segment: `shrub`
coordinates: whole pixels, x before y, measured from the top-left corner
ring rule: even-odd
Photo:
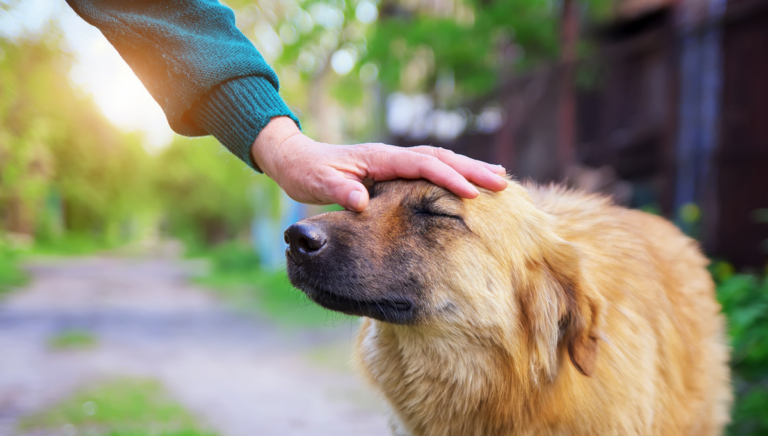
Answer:
[[[718,262],[712,266],[713,276],[717,284],[717,296],[728,319],[728,330],[732,347],[731,362],[734,389],[736,400],[732,413],[732,423],[729,429],[729,434],[742,436],[763,435],[768,434],[768,371],[768,276],[762,277],[756,274],[734,274],[732,267],[726,263]]]

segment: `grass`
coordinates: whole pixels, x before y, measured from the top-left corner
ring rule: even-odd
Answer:
[[[20,267],[20,255],[18,251],[13,248],[3,240],[2,235],[0,235],[0,297],[13,289],[24,285],[28,280],[28,276]]]
[[[14,245],[0,232],[0,297],[14,289],[23,286],[28,282],[29,278],[25,271],[21,268],[22,257],[26,258],[38,256],[72,256],[92,254],[113,247],[103,242],[99,242],[86,235],[66,235],[53,242],[44,242],[38,241],[22,244],[24,248],[20,249],[18,244]]]
[[[108,243],[85,234],[68,233],[54,240],[38,240],[30,249],[28,254],[35,256],[77,256],[88,255],[116,247],[117,245]]]
[[[258,311],[280,324],[288,326],[308,327],[342,323],[349,318],[322,308],[309,300],[303,293],[292,286],[285,271],[266,271],[259,267],[258,257],[248,245],[236,243],[228,243],[209,251],[205,255],[211,262],[211,268],[208,275],[195,279],[196,283],[216,290],[239,307]]]
[[[17,261],[13,259],[3,258],[0,253],[0,296],[1,296],[9,292],[13,289],[24,285],[27,281],[27,275],[20,268]]]
[[[62,429],[65,434],[117,436],[215,436],[200,427],[188,412],[169,398],[158,382],[150,380],[122,378],[108,381],[76,393],[50,409],[25,418],[20,425],[22,431],[40,431]]]
[[[94,347],[97,343],[96,337],[91,333],[84,330],[65,330],[50,337],[48,341],[49,347],[55,350],[71,350],[86,349]]]

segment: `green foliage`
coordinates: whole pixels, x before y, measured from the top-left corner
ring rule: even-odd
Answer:
[[[69,232],[55,238],[38,238],[32,248],[25,253],[26,256],[81,256],[93,254],[118,247],[120,243],[119,241],[109,242],[85,233]]]
[[[403,89],[403,80],[407,79],[409,64],[427,61],[429,70],[420,87],[422,91],[434,89],[438,73],[451,70],[460,96],[475,96],[488,92],[498,84],[498,75],[507,67],[502,52],[509,46],[516,45],[516,61],[519,67],[535,65],[543,60],[553,58],[557,52],[557,11],[552,8],[552,3],[542,0],[497,0],[489,2],[470,2],[467,6],[472,10],[465,12],[474,17],[473,22],[462,22],[451,16],[436,16],[425,11],[413,11],[384,18],[374,29],[369,42],[368,59],[387,67],[380,70],[380,78],[387,89]]]
[[[234,242],[217,246],[204,256],[212,263],[209,275],[196,279],[199,284],[218,290],[234,304],[239,307],[257,311],[286,326],[322,326],[329,322],[343,321],[344,317],[332,313],[311,302],[303,293],[293,287],[284,271],[269,271],[259,268],[258,257],[248,245]]]
[[[31,416],[22,421],[20,427],[25,430],[57,429],[70,425],[76,434],[94,434],[114,436],[144,436],[148,435],[167,436],[213,436],[212,433],[201,431],[189,413],[169,399],[159,384],[150,380],[130,379],[126,378],[109,381],[78,393],[49,410]]]
[[[238,26],[253,42],[275,69],[283,85],[281,92],[301,116],[305,131],[318,139],[341,136],[350,141],[364,140],[380,130],[375,112],[382,101],[378,90],[437,94],[438,106],[457,106],[467,98],[489,93],[513,72],[525,71],[558,58],[560,3],[547,0],[467,0],[426,2],[403,0],[284,0],[277,2],[265,0],[234,0],[226,3],[235,9]],[[584,22],[604,19],[614,5],[608,0],[581,0],[579,9]],[[355,65],[350,72],[334,73],[331,67],[334,53],[348,52]],[[338,133],[323,115],[330,110],[341,112]],[[358,13],[361,6],[376,8],[378,18],[362,19]],[[447,93],[440,89],[441,77],[452,84]],[[379,78],[363,73],[365,66],[370,71],[373,66]]]
[[[39,240],[52,241],[70,232],[86,234],[91,238],[113,243],[131,238],[131,223],[150,206],[149,157],[140,145],[138,137],[121,133],[102,116],[91,101],[76,93],[65,78],[72,60],[59,49],[56,36],[47,35],[36,40],[7,41],[0,39],[0,49],[5,54],[0,66],[0,83],[4,84],[0,97],[0,225],[13,232],[37,236]]]
[[[472,97],[488,93],[498,85],[501,74],[524,70],[555,59],[558,53],[560,12],[558,4],[545,0],[470,0],[456,3],[453,10],[434,11],[424,7],[408,7],[404,2],[386,1],[381,4],[382,16],[377,26],[372,28],[366,59],[381,64],[380,79],[387,88],[392,90],[408,88],[408,76],[413,74],[414,65],[426,61],[429,70],[416,90],[430,92],[435,89],[438,77],[443,72],[450,71],[454,77],[458,98]],[[606,17],[611,3],[604,0],[581,1],[584,20],[598,20]]]
[[[221,274],[238,274],[250,272],[259,266],[259,256],[251,246],[244,243],[233,241],[215,246],[207,251],[208,257],[212,264],[213,270]]]
[[[717,284],[717,296],[728,319],[729,333],[732,349],[731,362],[736,400],[732,415],[733,421],[729,431],[729,435],[754,436],[768,434],[768,360],[768,273],[764,278],[751,274],[734,274],[733,269],[728,263],[716,262],[710,267]]]
[[[165,217],[167,231],[193,245],[210,245],[231,239],[247,229],[254,212],[253,189],[259,183],[266,183],[265,177],[255,175],[254,171],[226,151],[212,137],[196,140],[179,138],[159,156],[155,164],[156,172],[155,180]]]
[[[151,156],[142,148],[139,136],[122,134],[105,120],[93,103],[81,95],[64,79],[72,61],[59,46],[55,35],[47,34],[36,40],[0,41],[3,59],[0,63],[0,83],[4,84],[0,97],[0,229],[34,237],[33,254],[85,254],[118,246],[152,234],[161,217],[170,234],[194,245],[209,245],[237,237],[247,232],[254,212],[254,190],[261,185],[266,193],[264,211],[272,211],[277,187],[265,177],[258,176],[211,138],[196,140],[180,138],[159,156]]]
[[[26,274],[20,267],[19,251],[14,248],[11,244],[4,240],[2,233],[0,233],[0,296],[15,288],[23,285],[27,282],[28,278]]]
[[[97,341],[96,337],[90,331],[76,330],[66,330],[58,333],[49,338],[48,343],[49,347],[56,350],[74,350],[91,348],[96,345]]]

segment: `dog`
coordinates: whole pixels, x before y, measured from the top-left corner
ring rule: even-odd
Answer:
[[[663,218],[613,205],[610,199],[553,186],[522,185],[510,179],[507,189],[498,193],[482,190],[478,198],[466,201],[426,181],[394,181],[374,184],[369,207],[362,213],[341,210],[304,219],[286,230],[288,274],[292,284],[321,306],[334,311],[363,317],[355,348],[355,359],[361,372],[383,396],[391,409],[393,434],[415,436],[602,435],[720,435],[728,422],[731,394],[725,326],[705,259],[696,243]]]

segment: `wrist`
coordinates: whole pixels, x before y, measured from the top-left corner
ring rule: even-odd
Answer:
[[[251,148],[251,154],[253,161],[265,174],[274,179],[277,174],[275,170],[276,157],[281,146],[288,139],[296,135],[301,135],[301,132],[295,122],[290,118],[286,116],[272,118],[268,124],[260,131]]]

